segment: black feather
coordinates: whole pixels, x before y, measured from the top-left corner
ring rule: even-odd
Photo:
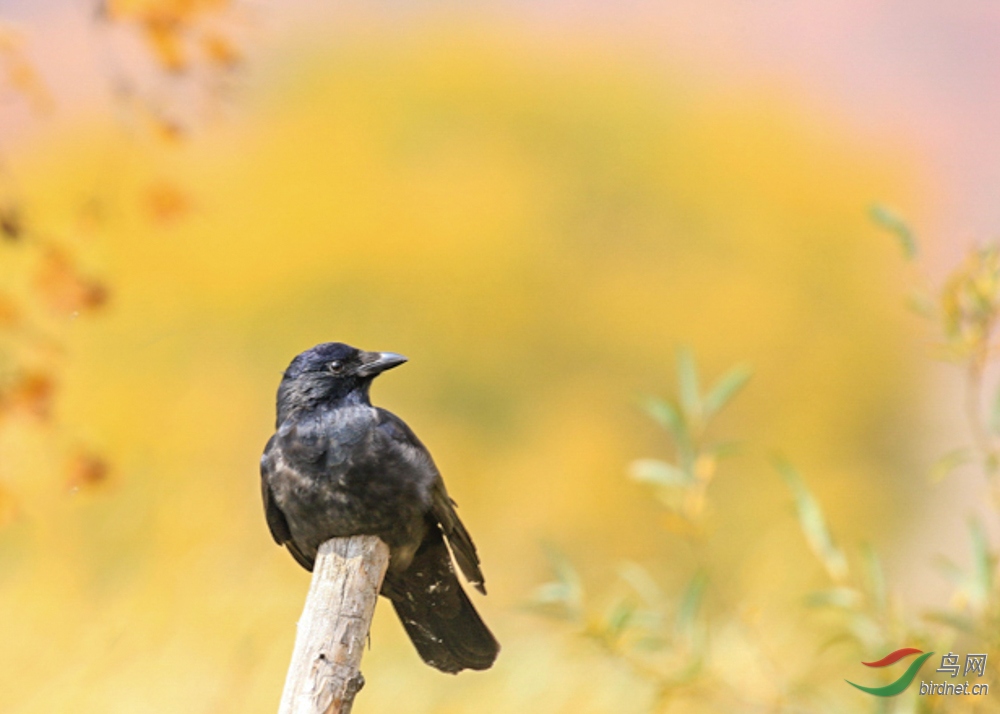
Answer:
[[[400,573],[388,573],[382,592],[392,601],[395,610],[422,659],[428,664],[444,672],[456,673],[464,669],[484,670],[492,665],[499,651],[499,645],[478,614],[459,583],[439,529],[430,529],[408,568]]]

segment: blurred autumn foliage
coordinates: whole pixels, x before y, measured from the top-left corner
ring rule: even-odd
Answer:
[[[239,63],[241,55],[232,42],[216,25],[231,5],[230,0],[105,0],[100,13],[107,21],[134,27],[140,33],[159,64],[166,72],[183,73],[197,63],[205,63],[225,69],[231,69]]]
[[[860,695],[839,681],[861,652],[901,631],[880,620],[870,638],[819,650],[823,634],[872,619],[867,603],[882,603],[849,544],[869,539],[893,563],[934,494],[916,474],[927,456],[919,406],[923,366],[913,359],[917,331],[897,307],[906,272],[863,215],[873,196],[919,204],[905,156],[886,156],[829,117],[806,113],[793,95],[718,93],[644,58],[590,42],[549,43],[512,28],[434,21],[413,29],[365,24],[288,46],[246,100],[252,111],[232,125],[197,122],[204,94],[222,101],[247,52],[229,2],[109,2],[94,20],[113,50],[106,81],[123,122],[111,128],[82,121],[19,152],[21,169],[3,193],[5,280],[0,319],[13,369],[0,436],[0,633],[0,704],[15,712],[269,712],[275,709],[307,578],[268,538],[258,499],[256,461],[273,422],[274,388],[291,355],[330,338],[407,354],[411,363],[376,383],[373,400],[406,417],[433,451],[482,553],[491,595],[476,601],[505,647],[495,670],[448,679],[420,665],[394,619],[378,611],[357,712],[609,712],[856,711]],[[524,612],[525,596],[546,577],[539,541],[559,543],[551,558],[559,574],[542,592],[562,621]],[[777,475],[769,457],[776,447],[796,465]],[[803,594],[816,591],[824,607],[803,608]],[[52,650],[74,654],[53,672]],[[565,638],[566,616],[585,637]]]
[[[24,47],[25,37],[10,28],[0,25],[0,87],[0,94],[9,96],[15,95],[29,102],[35,111],[43,111],[51,108],[51,97],[43,82],[26,56]]]
[[[0,230],[5,268],[0,298],[0,429],[6,420],[27,416],[57,432],[61,427],[54,423],[61,367],[66,357],[65,335],[71,320],[103,311],[108,302],[112,288],[88,266],[88,255],[105,228],[114,195],[103,195],[92,186],[80,186],[78,190],[92,197],[76,207],[68,229],[56,230],[40,227],[52,221],[36,220],[19,187],[19,177],[12,172],[0,152]],[[198,62],[226,73],[238,66],[241,54],[222,31],[229,2],[181,2],[100,2],[92,21],[109,32],[133,33],[141,38],[154,65],[163,73],[181,74]],[[30,35],[0,25],[0,93],[27,104],[36,114],[58,110],[44,81],[29,58]],[[107,82],[111,98],[152,121],[152,137],[172,143],[181,137],[182,127],[169,117],[161,102],[150,100],[129,69],[130,61],[119,57],[110,66],[110,75],[96,80]],[[161,178],[149,184],[143,204],[150,222],[166,224],[177,220],[188,211],[192,197],[174,183]],[[106,480],[111,468],[106,459],[84,446],[67,446],[65,482],[70,489],[93,488]],[[17,493],[6,489],[0,491],[0,520],[8,520],[17,514]],[[131,139],[122,133],[116,140],[125,144]]]
[[[924,696],[916,686],[897,694],[890,709],[885,699],[868,696],[865,708],[842,682],[847,663],[831,667],[831,652],[846,650],[848,659],[874,661],[905,643],[931,653],[994,652],[1000,645],[997,624],[1000,619],[1000,551],[977,515],[968,517],[971,566],[958,566],[953,558],[938,554],[936,565],[953,590],[948,605],[924,610],[892,582],[876,549],[864,542],[850,556],[838,539],[822,505],[797,469],[782,457],[774,458],[775,467],[790,491],[804,539],[829,580],[823,587],[800,594],[802,611],[815,614],[808,626],[816,640],[805,663],[789,663],[773,655],[756,606],[712,587],[721,576],[709,555],[703,516],[719,459],[740,450],[733,442],[721,443],[705,439],[712,421],[750,379],[748,367],[734,367],[703,393],[694,356],[687,348],[678,352],[676,398],[645,398],[645,411],[665,431],[674,453],[672,460],[642,459],[632,462],[631,477],[652,487],[668,516],[662,522],[670,535],[683,537],[696,560],[691,579],[673,594],[661,584],[662,573],[677,569],[675,563],[620,562],[615,581],[602,584],[596,593],[586,586],[575,565],[554,547],[546,549],[554,579],[537,587],[530,601],[531,609],[562,622],[651,689],[646,711],[657,714],[675,711],[870,712],[1000,712],[1000,706],[987,697]],[[976,465],[961,477],[983,476],[996,496],[1000,431],[1000,386],[992,400],[985,392],[984,374],[997,360],[997,320],[1000,313],[1000,249],[993,243],[972,248],[936,291],[922,284],[910,306],[929,321],[938,351],[964,369],[966,430],[972,445],[945,453],[928,472],[938,482],[964,464]],[[911,229],[882,208],[872,215],[898,237],[908,259],[913,260],[919,251]],[[995,690],[1000,683],[993,668],[973,677],[973,683]],[[733,660],[734,650],[758,663],[757,672]],[[758,686],[745,686],[753,674],[764,677]],[[993,517],[1000,515],[1000,501],[993,500]]]

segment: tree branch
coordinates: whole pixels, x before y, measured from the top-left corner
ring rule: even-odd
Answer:
[[[355,696],[365,683],[359,670],[362,654],[367,641],[375,605],[389,559],[389,547],[375,536],[355,536],[347,538],[334,538],[321,545],[315,563],[311,585],[297,629],[296,640],[278,714],[349,714]]]

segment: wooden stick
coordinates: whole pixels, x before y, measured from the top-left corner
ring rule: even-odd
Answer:
[[[278,714],[349,714],[355,696],[365,683],[359,670],[362,653],[367,642],[375,605],[389,559],[389,547],[375,536],[354,536],[347,538],[334,538],[322,544],[317,555],[310,587],[302,615],[298,623],[295,645]]]

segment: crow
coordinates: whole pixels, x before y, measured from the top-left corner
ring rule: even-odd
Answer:
[[[485,595],[484,580],[476,550],[428,450],[399,417],[370,403],[369,388],[375,376],[408,360],[392,352],[366,352],[342,343],[323,343],[296,356],[285,372],[278,389],[276,432],[267,443],[261,461],[261,484],[266,520],[274,540],[285,547],[302,567],[312,571],[319,546],[329,538],[375,534],[390,547],[390,561],[380,593],[389,599],[422,660],[445,673],[489,669],[499,652],[499,644],[474,608],[456,576],[449,549],[464,577]]]

